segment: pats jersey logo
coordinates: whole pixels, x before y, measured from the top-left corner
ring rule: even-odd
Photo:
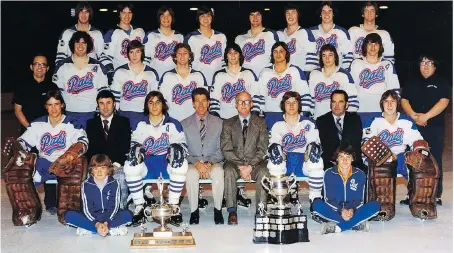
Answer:
[[[46,155],[50,156],[53,152],[57,150],[61,150],[65,149],[66,145],[66,135],[67,137],[66,131],[61,130],[58,134],[54,135],[50,134],[52,133],[47,132],[43,134],[40,140],[40,151]]]
[[[300,131],[296,136],[292,133],[289,133],[285,134],[282,138],[282,146],[285,152],[290,152],[297,149],[302,148],[306,146],[307,139],[306,138],[306,134],[310,129],[311,128],[309,124],[307,124],[304,128],[300,130]]]
[[[221,57],[222,55],[222,44],[220,41],[216,41],[216,43],[212,46],[207,45],[209,44],[204,44],[206,45],[202,46],[201,51],[200,62],[202,62],[206,64],[210,64],[216,59]]]
[[[391,148],[395,146],[398,146],[403,144],[403,136],[404,132],[402,128],[398,128],[396,131],[392,132],[386,129],[382,131],[378,134],[378,136],[382,142],[386,144],[389,148]]]
[[[316,102],[320,102],[326,99],[330,99],[330,96],[334,90],[337,90],[340,86],[340,84],[338,82],[334,81],[333,82],[331,85],[327,85],[323,82],[316,84],[314,91],[315,96],[315,100]]]
[[[197,83],[195,81],[191,81],[189,85],[185,86],[181,85],[183,84],[178,84],[173,87],[172,90],[172,102],[179,105],[183,104],[185,101],[190,99],[191,97],[192,91],[197,87]]]
[[[168,44],[167,44],[164,42],[159,42],[157,45],[156,44],[154,57],[159,60],[161,61],[165,61],[166,59],[170,57],[173,52],[175,47],[178,42],[174,40]]]
[[[126,38],[126,39],[123,40],[120,44],[121,48],[120,49],[120,53],[124,58],[128,58],[127,52],[127,48],[129,44],[130,40]]]
[[[290,40],[287,44],[288,49],[290,53],[290,54],[294,54],[296,51],[296,38],[292,38],[291,41]]]
[[[166,154],[169,146],[169,137],[167,133],[162,133],[160,137],[156,139],[152,136],[148,137],[143,143],[143,145],[146,151],[146,155],[159,155]]]
[[[384,73],[385,69],[383,66],[379,66],[376,70],[372,71],[368,68],[362,70],[359,75],[360,82],[359,85],[364,88],[368,89],[372,86],[377,83],[385,82],[385,78]]]
[[[265,43],[264,39],[260,39],[259,41],[253,44],[249,42],[244,45],[242,49],[244,60],[248,62],[252,61],[252,59],[259,55],[264,54],[265,52]]]
[[[229,103],[233,101],[239,93],[246,91],[244,83],[245,83],[243,79],[241,78],[236,82],[232,84],[229,82],[225,83],[222,87],[221,92],[222,101],[226,103]]]
[[[125,82],[122,88],[123,94],[123,98],[128,101],[130,101],[136,98],[143,97],[147,95],[148,86],[148,82],[145,80],[143,80],[139,83],[135,83],[131,80],[130,80],[126,82]]]
[[[267,82],[268,96],[271,96],[272,98],[276,98],[282,93],[284,93],[292,89],[292,85],[291,82],[292,78],[290,74],[286,74],[285,78],[280,79],[276,79],[278,78],[274,77]]]
[[[356,40],[355,45],[354,53],[357,54],[362,55],[362,46],[364,41],[364,37],[360,37]]]
[[[78,94],[80,93],[94,88],[93,79],[94,76],[92,72],[88,72],[85,76],[81,77],[77,75],[72,76],[68,81],[67,83],[68,89],[67,87],[67,92],[71,94]]]
[[[326,44],[330,44],[334,46],[337,50],[337,35],[335,34],[333,34],[325,40],[323,37],[320,37],[316,39],[316,54],[318,54],[322,46]]]

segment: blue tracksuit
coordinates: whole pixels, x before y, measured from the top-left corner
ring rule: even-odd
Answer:
[[[340,227],[342,231],[350,229],[360,223],[369,219],[377,214],[380,209],[379,203],[375,201],[371,201],[364,205],[364,198],[363,198],[366,185],[366,177],[363,171],[357,168],[352,167],[352,174],[345,183],[338,171],[337,166],[335,166],[325,171],[324,178],[324,192],[325,194],[324,201],[317,199],[313,204],[314,212],[325,219],[335,222]],[[354,209],[354,216],[348,221],[345,221],[341,216],[342,209]]]
[[[89,230],[96,233],[97,231],[95,225],[98,221],[102,223],[107,222],[109,228],[117,227],[124,224],[132,222],[132,213],[128,210],[119,210],[120,202],[120,189],[118,181],[111,176],[108,177],[106,185],[101,190],[96,184],[93,177],[91,176],[82,183],[81,191],[82,205],[82,213],[71,210],[65,212],[65,222],[71,225]]]

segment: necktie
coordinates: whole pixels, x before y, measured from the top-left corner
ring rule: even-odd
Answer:
[[[206,125],[204,123],[204,119],[200,119],[200,136],[202,141],[202,145],[203,145],[203,141],[205,137],[207,129]]]
[[[340,120],[341,122],[341,118],[339,116],[336,120],[336,126],[338,130],[338,134],[339,140],[342,140],[342,126]]]
[[[108,133],[108,129],[109,131],[108,126],[108,120],[103,120],[104,130],[105,135],[105,139],[107,139]]]
[[[248,123],[247,119],[244,119],[243,122],[243,127],[242,131],[243,135],[243,144],[245,144],[247,131],[248,127],[247,123]]]

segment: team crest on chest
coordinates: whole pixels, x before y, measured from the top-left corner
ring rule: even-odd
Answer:
[[[143,145],[146,151],[146,155],[158,155],[166,153],[167,149],[169,145],[169,137],[167,133],[162,133],[160,137],[156,139],[152,136],[149,136],[143,143]]]
[[[222,87],[221,91],[222,101],[226,103],[231,103],[233,99],[235,99],[238,94],[242,92],[246,91],[244,83],[245,83],[243,79],[239,78],[236,82],[232,84],[229,82],[225,83]]]
[[[122,89],[123,93],[123,98],[128,101],[130,101],[136,98],[143,97],[147,96],[148,82],[145,80],[143,80],[139,83],[135,83],[131,80],[125,82]]]
[[[318,37],[316,40],[316,53],[318,54],[322,46],[326,44],[330,44],[334,46],[337,50],[337,36],[336,34],[332,34],[331,36],[325,39],[322,37]]]
[[[292,85],[291,82],[292,78],[290,74],[286,74],[285,78],[280,79],[276,79],[278,78],[274,77],[267,82],[268,96],[270,96],[274,98],[278,97],[281,93],[284,93],[292,89]]]
[[[173,87],[172,90],[172,102],[179,105],[183,104],[185,101],[190,99],[192,91],[197,87],[197,83],[195,81],[191,81],[189,85],[185,86],[181,85],[183,84],[178,84]]]
[[[297,149],[302,148],[306,145],[307,140],[306,138],[306,134],[310,129],[311,128],[309,124],[308,124],[303,128],[301,129],[299,133],[295,136],[293,133],[289,133],[285,134],[282,138],[282,146],[285,152],[290,152]]]
[[[354,53],[357,54],[362,55],[362,46],[364,41],[364,37],[360,37],[356,40],[355,45],[355,49]]]
[[[397,130],[393,132],[390,132],[390,131],[386,129],[382,131],[378,134],[378,136],[382,142],[386,144],[389,148],[391,148],[395,146],[398,146],[403,144],[403,136],[404,132],[402,128],[397,128]]]
[[[171,56],[177,43],[175,40],[167,44],[164,42],[159,42],[157,45],[156,44],[154,57],[159,60],[162,61],[164,61]]]
[[[287,44],[288,49],[291,55],[292,54],[296,52],[296,38],[292,38],[291,41],[290,40]]]
[[[323,82],[316,84],[314,91],[315,96],[315,100],[316,102],[320,102],[326,99],[329,99],[332,92],[340,87],[340,84],[336,81],[332,81],[334,82],[330,85],[327,85]]]
[[[202,62],[206,64],[210,64],[216,59],[221,57],[222,55],[222,44],[220,41],[216,41],[216,43],[212,46],[207,45],[209,44],[204,44],[206,45],[202,46],[201,51],[200,62]]]
[[[253,44],[249,42],[244,45],[242,49],[243,54],[244,58],[245,61],[250,62],[253,58],[257,56],[265,53],[265,43],[264,39],[260,39],[259,41]]]
[[[40,151],[46,155],[50,156],[54,151],[59,150],[64,150],[66,147],[66,135],[67,137],[66,131],[61,130],[58,134],[54,135],[48,132],[42,135],[40,142]]]
[[[68,81],[68,85],[67,92],[71,94],[78,94],[80,93],[94,88],[93,82],[93,78],[94,76],[92,72],[88,72],[85,76],[81,77],[77,75],[72,76]]]
[[[356,191],[358,187],[358,183],[356,183],[356,181],[354,178],[350,180],[350,188],[352,191]]]
[[[384,82],[385,80],[384,72],[385,70],[383,66],[379,66],[376,70],[372,71],[368,68],[362,70],[359,75],[360,82],[360,86],[366,89],[368,89],[375,84],[378,83]]]
[[[130,40],[126,38],[120,43],[121,46],[120,53],[123,57],[128,58],[127,52],[127,48],[129,44]]]

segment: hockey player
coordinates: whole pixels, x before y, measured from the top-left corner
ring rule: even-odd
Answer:
[[[132,133],[131,140],[131,153],[137,156],[144,157],[144,162],[140,163],[134,162],[129,159],[125,162],[124,171],[127,183],[136,207],[134,213],[132,225],[137,226],[144,222],[144,208],[147,202],[152,201],[149,196],[152,192],[147,192],[144,199],[143,178],[154,179],[158,178],[162,174],[163,178],[170,178],[169,193],[168,200],[171,205],[173,210],[178,209],[179,198],[184,184],[186,180],[186,174],[188,167],[188,163],[184,158],[187,151],[185,136],[181,124],[176,120],[166,114],[169,108],[162,94],[158,91],[151,91],[145,99],[144,108],[144,112],[148,117],[139,123]],[[182,216],[180,214],[172,216],[172,221],[178,223],[182,223]],[[169,163],[166,157],[170,157]]]
[[[220,70],[215,73],[213,79],[213,84],[211,88],[211,96],[210,113],[216,115],[223,119],[228,119],[238,114],[237,110],[235,107],[235,99],[238,94],[245,91],[253,95],[257,93],[257,84],[258,78],[252,70],[242,67],[244,59],[241,49],[238,44],[227,45],[224,55],[224,60],[228,66]]]
[[[320,55],[319,60],[320,68],[313,70],[310,75],[309,80],[309,89],[311,97],[314,119],[330,111],[330,99],[331,93],[335,90],[341,89],[347,91],[349,104],[348,111],[355,112],[358,110],[359,106],[357,95],[357,91],[352,77],[349,72],[348,72],[339,66],[339,57],[335,47],[330,44],[325,44],[320,50]]]
[[[362,10],[362,17],[364,18],[364,22],[358,26],[353,26],[347,31],[349,32],[352,46],[352,51],[354,55],[354,58],[362,58],[362,46],[364,39],[367,35],[371,33],[375,33],[379,34],[382,39],[383,43],[384,51],[383,55],[384,59],[390,60],[393,64],[395,63],[394,54],[394,44],[391,38],[389,33],[385,30],[379,27],[375,23],[376,19],[379,13],[379,9],[376,3],[368,1],[363,5]]]
[[[315,39],[311,31],[303,28],[299,25],[300,13],[298,9],[300,7],[290,4],[285,7],[285,15],[287,26],[285,29],[277,31],[278,36],[280,41],[286,42],[288,47],[291,55],[290,59],[290,63],[296,66],[305,71],[306,76],[308,76],[308,73],[317,67],[318,61],[318,57],[315,51]]]
[[[194,56],[189,45],[181,43],[176,45],[174,53],[171,55],[176,64],[176,68],[165,73],[163,75],[160,81],[158,89],[163,95],[166,100],[169,104],[169,115],[174,118],[180,121],[191,115],[195,112],[194,108],[192,107],[191,94],[194,89],[198,87],[208,88],[205,77],[201,72],[191,69],[190,65],[194,58]]]
[[[342,68],[348,69],[350,65],[353,60],[353,54],[351,51],[351,45],[350,36],[346,29],[334,24],[335,10],[331,2],[322,2],[320,10],[321,23],[320,25],[309,28],[313,34],[315,38],[316,44],[316,49],[315,53],[318,55],[322,46],[326,44],[331,44],[337,49],[340,60],[339,61]]]
[[[262,10],[257,7],[257,8],[251,10],[249,14],[249,19],[251,26],[250,30],[243,34],[238,35],[235,39],[235,43],[241,47],[244,58],[244,62],[243,67],[251,69],[255,73],[259,75],[263,68],[270,65],[270,58],[269,53],[271,52],[271,48],[274,43],[279,41],[279,39],[276,32],[272,30],[263,27],[262,20]]]
[[[101,62],[107,67],[109,75],[109,85],[113,77],[114,70],[123,65],[128,63],[128,59],[127,48],[130,41],[135,40],[142,42],[145,36],[145,31],[141,28],[134,28],[131,24],[132,19],[134,10],[133,4],[127,3],[123,4],[120,4],[116,7],[119,14],[120,21],[116,28],[110,30],[105,34],[104,39],[104,50],[101,57]]]
[[[86,54],[93,49],[93,44],[88,33],[80,31],[78,31],[73,34],[69,43],[72,55],[59,63],[56,67],[55,73],[53,77],[53,82],[59,87],[66,102],[66,114],[78,119],[85,129],[87,120],[92,118],[97,107],[96,99],[97,93],[101,90],[106,89],[108,85],[105,67],[101,63]]]
[[[144,50],[144,46],[138,40],[134,40],[129,43],[127,50],[129,61],[129,63],[119,67],[115,72],[113,82],[110,89],[115,96],[117,110],[120,109],[119,114],[126,117],[130,120],[131,128],[134,128],[138,122],[144,119],[143,110],[143,106],[146,95],[153,90],[157,90],[159,80],[157,72],[152,68],[143,63],[145,53]]]
[[[382,94],[387,90],[391,89],[395,91],[399,94],[400,85],[394,65],[390,61],[383,58],[383,54],[384,50],[381,38],[377,33],[371,33],[366,36],[362,48],[363,57],[359,59],[355,59],[352,63],[350,71],[358,91],[358,99],[360,106],[358,113],[360,115],[363,122],[372,116],[380,115],[379,101]]]
[[[161,6],[157,13],[158,22],[160,26],[157,30],[154,30],[146,34],[144,41],[145,49],[145,63],[157,71],[159,79],[164,73],[175,68],[175,64],[171,56],[174,51],[176,44],[183,42],[183,35],[177,31],[172,30],[172,26],[175,22],[175,14],[172,8]]]
[[[303,71],[298,67],[288,64],[290,59],[290,54],[286,43],[282,42],[277,42],[272,46],[271,55],[271,62],[273,65],[265,68],[261,73],[259,79],[259,90],[255,100],[259,102],[260,111],[265,113],[265,117],[269,130],[274,123],[282,118],[282,112],[280,107],[280,103],[284,94],[288,91],[295,91],[299,93],[301,97],[301,104],[302,108],[301,113],[309,117],[310,111],[311,101],[307,82]]]
[[[206,78],[208,86],[211,86],[214,73],[223,67],[224,53],[227,43],[227,39],[224,34],[214,30],[211,26],[214,16],[214,14],[212,10],[204,6],[197,9],[197,21],[199,24],[199,29],[186,35],[184,39],[184,43],[189,45],[194,55],[194,59],[192,63],[192,68],[203,73]]]
[[[72,53],[69,46],[69,42],[73,34],[77,31],[83,31],[89,34],[93,44],[93,49],[87,53],[93,59],[99,60],[103,51],[103,47],[104,41],[102,32],[90,24],[90,22],[93,18],[93,10],[88,2],[80,2],[76,7],[76,16],[78,20],[77,24],[66,29],[62,33],[59,39],[55,64],[58,65],[60,61],[62,61],[73,54]]]

